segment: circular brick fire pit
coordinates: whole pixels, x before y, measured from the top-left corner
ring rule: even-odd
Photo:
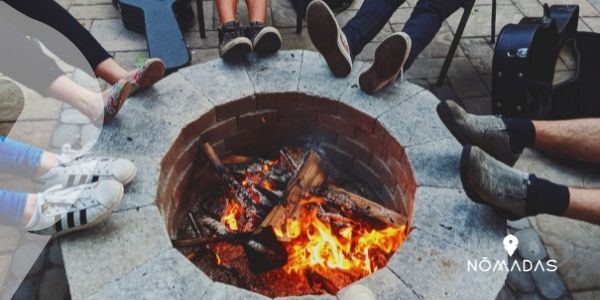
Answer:
[[[384,268],[357,282],[371,288],[380,299],[456,298],[493,299],[504,284],[506,272],[467,272],[467,262],[485,257],[492,262],[507,258],[502,246],[507,224],[490,209],[472,203],[461,189],[458,168],[461,148],[438,119],[435,110],[438,100],[429,92],[411,83],[399,83],[374,96],[363,94],[357,84],[357,76],[367,65],[357,62],[352,76],[341,79],[334,79],[317,53],[308,51],[284,51],[275,56],[236,65],[229,65],[217,60],[183,69],[167,77],[153,88],[130,99],[115,122],[105,127],[94,151],[98,153],[129,158],[139,167],[138,176],[127,190],[122,206],[106,223],[92,230],[64,238],[61,242],[67,275],[73,299],[266,299],[261,295],[223,283],[212,281],[173,247],[169,239],[176,237],[176,223],[183,217],[176,213],[184,205],[190,185],[194,185],[200,156],[199,145],[209,141],[220,154],[235,153],[241,149],[261,151],[260,145],[271,148],[277,143],[307,141],[318,143],[326,158],[341,169],[362,178],[377,193],[382,205],[408,216],[410,231],[407,239]],[[307,299],[334,299],[337,295],[303,296]],[[347,289],[342,289],[337,296],[343,295]]]

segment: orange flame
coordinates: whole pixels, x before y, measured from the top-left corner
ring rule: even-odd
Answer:
[[[238,231],[239,229],[237,221],[238,217],[242,215],[244,210],[242,206],[238,202],[234,200],[228,200],[225,208],[224,213],[221,218],[221,223],[225,225],[230,231]]]
[[[378,252],[388,255],[397,249],[405,238],[405,226],[397,227],[390,226],[380,230],[372,229],[365,223],[350,224],[336,231],[326,222],[321,221],[318,217],[316,207],[303,206],[299,219],[288,219],[284,230],[274,230],[279,240],[293,239],[285,244],[288,252],[288,262],[283,269],[288,273],[300,273],[307,269],[314,268],[327,271],[335,269],[349,271],[355,274],[366,275],[373,273],[382,266],[380,261],[376,261],[372,255]],[[322,203],[323,199],[313,197],[304,200],[303,204],[311,203],[315,204]]]

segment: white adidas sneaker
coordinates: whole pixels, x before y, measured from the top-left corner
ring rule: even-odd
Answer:
[[[35,180],[43,183],[46,188],[52,187],[58,185],[68,188],[79,185],[92,183],[104,180],[116,180],[125,186],[132,181],[136,174],[137,170],[133,162],[126,159],[103,157],[88,155],[81,156],[75,151],[70,149],[70,146],[66,145],[63,148],[63,154],[59,155],[60,164],[45,174],[36,178]]]
[[[86,184],[71,188],[63,189],[59,185],[49,189],[42,193],[38,194],[36,206],[36,210],[33,214],[32,218],[25,229],[33,233],[44,235],[51,235],[55,237],[61,235],[95,226],[105,220],[121,203],[124,193],[124,189],[122,184],[113,180],[106,180],[94,183]]]

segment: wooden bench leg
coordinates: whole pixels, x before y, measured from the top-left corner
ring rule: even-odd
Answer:
[[[197,16],[199,27],[200,35],[202,39],[205,39],[206,37],[206,33],[204,21],[203,1],[204,0],[196,0],[197,8]]]
[[[442,86],[444,81],[446,78],[448,71],[453,59],[461,38],[474,5],[475,0],[471,0],[464,9],[464,11],[455,35],[448,52],[441,70],[438,77],[437,82],[438,87]]]

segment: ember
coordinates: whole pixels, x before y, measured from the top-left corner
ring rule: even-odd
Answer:
[[[214,190],[199,196],[203,199],[201,206],[188,223],[184,223],[180,231],[189,233],[179,237],[192,238],[174,241],[181,251],[203,268],[212,265],[213,272],[207,272],[214,279],[256,291],[272,297],[278,296],[311,294],[327,292],[334,294],[341,288],[382,268],[404,240],[406,233],[406,218],[356,194],[334,185],[325,173],[325,169],[334,170],[314,152],[284,147],[276,159],[257,159],[240,156],[231,156],[220,160],[210,146],[205,145],[205,153],[219,174],[221,185]],[[287,277],[294,284],[285,285],[277,284]],[[197,221],[201,229],[189,230]],[[364,192],[368,190],[362,187],[354,190]],[[194,255],[201,252],[213,255]],[[366,192],[367,196],[373,197],[372,193]]]

